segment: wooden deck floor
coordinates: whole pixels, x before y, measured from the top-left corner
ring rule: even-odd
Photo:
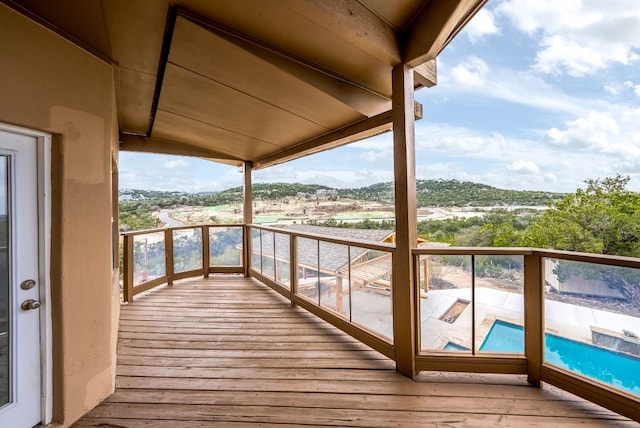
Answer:
[[[80,420],[74,426],[151,427],[325,426],[344,427],[503,427],[538,426],[551,427],[635,426],[639,425],[590,403],[552,388],[540,389],[528,386],[521,377],[492,376],[488,379],[470,375],[425,375],[417,383],[394,372],[394,363],[302,309],[292,309],[284,298],[257,281],[238,277],[216,277],[208,280],[191,280],[153,291],[122,308],[118,350],[117,389],[111,397]]]

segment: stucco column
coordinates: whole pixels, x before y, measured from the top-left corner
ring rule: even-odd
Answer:
[[[399,64],[392,69],[392,108],[393,130],[395,198],[396,237],[396,248],[393,259],[392,296],[394,342],[397,371],[409,377],[415,376],[415,289],[411,249],[417,244],[417,227],[415,161],[414,81],[412,69],[405,64]]]

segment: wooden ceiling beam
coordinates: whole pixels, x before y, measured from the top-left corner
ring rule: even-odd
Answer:
[[[391,129],[391,111],[387,111],[376,116],[359,121],[340,129],[328,133],[304,142],[253,162],[253,170],[261,169],[315,153],[344,145],[375,134],[385,132]]]
[[[120,133],[120,150],[124,151],[184,156],[196,157],[236,166],[243,165],[243,160],[235,158],[224,153],[217,151],[169,140],[148,137],[140,135],[135,135]]]
[[[375,116],[359,121],[342,128],[317,137],[280,151],[274,154],[257,160],[252,163],[254,170],[261,169],[309,155],[344,145],[392,130],[392,111],[390,110]],[[422,105],[416,101],[414,104],[414,111],[415,119],[418,120],[422,118]]]
[[[434,59],[486,2],[488,0],[430,0],[420,12],[402,38],[403,50],[403,62],[412,67],[416,67],[430,60]]]

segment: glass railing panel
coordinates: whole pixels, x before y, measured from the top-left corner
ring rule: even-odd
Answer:
[[[346,245],[320,241],[320,305],[343,316],[349,317],[349,295],[348,282],[349,260],[349,247]]]
[[[242,267],[243,245],[243,232],[242,227],[209,227],[209,234],[210,260],[210,267]]]
[[[251,267],[258,271],[262,271],[262,257],[261,255],[262,251],[261,230],[255,228],[251,228]]]
[[[544,361],[638,396],[640,392],[640,269],[635,269],[556,259],[544,259],[545,297],[545,332]]]
[[[516,255],[475,255],[474,260],[475,286],[475,341],[476,351],[483,352],[512,353],[524,353],[524,337],[522,333],[524,326],[524,257]]]
[[[276,282],[290,289],[291,284],[290,271],[290,236],[286,234],[275,233],[275,240],[276,256],[275,258]]]
[[[472,274],[471,269],[472,263],[471,256],[453,255],[431,255],[420,256],[418,265],[420,322],[420,350],[425,351],[450,351],[471,353],[473,345],[472,340]]]
[[[263,230],[261,232],[261,241],[262,245],[261,258],[261,271],[263,275],[271,279],[275,279],[275,263],[274,232]]]
[[[392,263],[392,256],[390,252],[370,250],[362,247],[351,246],[351,277],[349,283],[351,290],[351,321],[365,328],[393,340],[393,325],[391,291]]]
[[[174,273],[178,273],[201,269],[203,267],[202,244],[202,230],[199,228],[194,228],[190,229],[172,230],[174,266]]]
[[[166,275],[165,242],[165,233],[162,231],[140,235],[133,236],[133,279],[134,285],[138,285],[153,279]]]
[[[298,238],[296,251],[298,256],[297,277],[297,294],[302,297],[312,301],[317,304],[319,303],[319,293],[318,295],[319,283],[318,252],[318,240],[306,238]]]

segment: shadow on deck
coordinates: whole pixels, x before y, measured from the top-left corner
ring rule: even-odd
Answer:
[[[300,308],[291,308],[288,301],[258,281],[235,276],[218,276],[208,279],[182,281],[171,287],[162,287],[138,297],[135,302],[122,308],[119,336],[116,392],[73,426],[134,427],[279,426],[397,427],[454,426],[633,426],[637,424],[593,404],[553,388],[540,389],[529,386],[522,377],[430,374],[422,376],[415,382],[396,373],[394,362]]]

